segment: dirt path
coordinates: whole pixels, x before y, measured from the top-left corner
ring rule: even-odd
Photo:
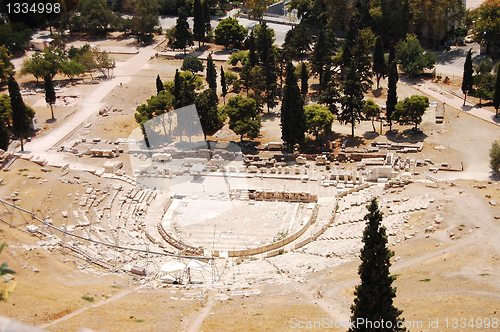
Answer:
[[[213,297],[209,297],[208,301],[204,307],[199,313],[198,315],[193,321],[186,331],[189,332],[198,332],[202,326],[203,323],[206,317],[208,317],[214,305],[214,297],[212,296]]]
[[[64,316],[49,323],[40,326],[40,328],[46,328],[72,318],[75,316],[80,314],[91,308],[94,308],[109,304],[121,298],[142,287],[143,286],[139,286],[139,287],[127,289],[105,300],[101,301],[98,302],[87,307],[82,308],[74,311],[69,314]]]

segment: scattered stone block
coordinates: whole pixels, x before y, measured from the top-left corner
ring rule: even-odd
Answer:
[[[494,200],[490,200],[489,203],[491,206],[496,206],[497,204],[498,203]]]

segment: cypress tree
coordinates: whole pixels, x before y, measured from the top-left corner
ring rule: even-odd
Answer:
[[[256,44],[255,40],[254,31],[252,30],[248,39],[248,44],[249,54],[248,58],[251,67],[254,67],[257,63]]]
[[[304,97],[305,97],[308,91],[308,82],[309,76],[307,70],[306,64],[303,61],[301,68],[301,92]]]
[[[352,130],[351,137],[354,138],[354,134],[355,124],[360,122],[364,118],[363,111],[363,105],[362,101],[364,96],[363,91],[364,90],[361,76],[356,68],[354,58],[348,68],[346,78],[342,86],[343,95],[341,98],[342,109],[339,116],[339,121],[345,124],[350,123]]]
[[[3,149],[5,152],[8,148],[10,137],[9,132],[4,121],[2,117],[0,117],[0,149]]]
[[[213,89],[215,93],[217,90],[217,80],[216,82],[217,74],[216,69],[212,59],[212,55],[210,53],[207,58],[206,79],[209,86],[209,88]]]
[[[389,122],[390,130],[392,130],[392,115],[395,111],[395,107],[398,101],[397,98],[397,86],[398,78],[397,65],[395,60],[390,63],[389,67],[388,86],[388,92],[386,104],[386,111],[387,121]]]
[[[186,53],[186,46],[194,45],[193,41],[193,37],[189,29],[189,25],[187,21],[187,15],[184,8],[178,8],[178,17],[176,22],[174,38],[175,38],[173,45],[176,49],[183,49]]]
[[[465,106],[467,95],[467,93],[472,91],[473,87],[473,69],[472,58],[471,49],[470,49],[467,54],[466,59],[464,65],[464,69],[462,87],[461,86],[462,91],[465,95],[463,106]],[[497,93],[495,90],[495,98]],[[498,110],[497,106],[494,107]],[[498,84],[497,82],[497,86],[498,88]]]
[[[8,86],[9,94],[11,99],[12,115],[12,131],[15,136],[19,137],[21,144],[21,151],[24,151],[23,139],[29,135],[31,128],[31,118],[29,114],[26,106],[23,101],[18,84],[14,78],[11,75],[8,80]]]
[[[269,114],[271,108],[273,108],[276,104],[274,100],[277,95],[277,79],[278,71],[275,58],[274,49],[269,49],[265,67],[264,68],[264,75],[266,95],[265,96],[268,112]]]
[[[386,76],[387,71],[387,67],[384,56],[384,51],[381,37],[379,36],[378,36],[375,43],[375,47],[373,57],[373,65],[372,69],[376,76],[377,85],[377,89],[379,89],[379,85],[380,79]]]
[[[500,74],[498,71],[497,74],[495,87],[495,90],[493,100],[493,104],[495,108],[496,112],[495,117],[499,116],[498,115],[498,111],[500,107]]]
[[[294,67],[291,62],[288,62],[286,69],[286,77],[281,112],[281,119],[282,139],[287,145],[292,146],[303,141],[304,139],[304,134],[306,130],[306,122],[304,110],[304,102],[298,86]]]
[[[206,36],[211,30],[211,24],[210,5],[209,0],[204,0],[202,6],[203,4],[203,12],[202,10],[203,15],[204,25],[204,30]]]
[[[221,68],[221,74],[220,72],[221,78],[220,77],[222,93],[224,100],[224,105],[225,103],[225,97],[227,94],[227,87],[225,77],[224,71],[222,65]]]
[[[182,80],[179,72],[177,68],[176,71],[174,79],[174,93],[175,103],[176,107],[180,107],[179,106],[182,102],[181,98],[182,86]]]
[[[398,327],[397,323],[405,320],[399,316],[403,313],[393,305],[393,300],[396,296],[396,288],[391,286],[396,277],[390,275],[390,259],[395,253],[387,248],[387,240],[386,229],[381,225],[382,219],[382,214],[378,208],[377,199],[373,198],[370,205],[367,208],[369,212],[364,219],[368,221],[363,234],[364,247],[361,251],[360,257],[362,261],[358,271],[361,280],[361,284],[356,286],[354,303],[351,307],[351,320],[354,324],[349,328],[348,332],[369,331],[406,331],[405,327]],[[362,321],[379,322],[379,328],[371,328],[366,324],[355,324]]]
[[[323,81],[323,71],[325,70],[325,66],[329,66],[331,64],[335,46],[336,46],[336,42],[334,34],[331,30],[325,29],[320,29],[316,38],[316,42],[314,46],[310,61],[312,71],[318,75],[320,83],[320,93],[324,87]]]
[[[194,23],[193,30],[194,40],[198,41],[199,45],[199,47],[201,46],[201,42],[204,41],[205,33],[205,26],[203,8],[201,2],[201,0],[194,0],[193,9]]]
[[[389,56],[388,63],[389,65],[394,61],[396,57],[394,45],[392,44],[391,43]]]
[[[273,44],[273,39],[271,35],[271,29],[267,27],[266,21],[262,21],[259,26],[258,33],[256,37],[256,41],[257,49],[259,53],[259,57],[261,62],[264,67],[267,60],[267,55],[269,51]]]
[[[156,80],[156,82],[157,94],[158,94],[165,89],[164,88],[164,87],[160,77],[158,73]]]
[[[49,74],[44,77],[45,98],[46,102],[50,106],[51,110],[52,120],[56,119],[54,118],[53,105],[55,104],[56,100],[56,95],[51,75]]]

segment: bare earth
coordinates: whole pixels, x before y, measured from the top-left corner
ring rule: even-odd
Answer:
[[[99,331],[282,331],[292,329],[297,322],[320,321],[342,322],[349,319],[354,289],[359,282],[357,271],[360,261],[354,256],[339,266],[305,273],[298,282],[295,275],[275,270],[283,279],[246,285],[247,289],[260,290],[260,295],[230,295],[237,289],[229,283],[221,288],[203,293],[200,289],[174,285],[156,289],[142,283],[132,274],[116,273],[91,265],[65,249],[56,249],[51,252],[36,246],[37,239],[24,231],[24,224],[31,222],[16,214],[10,215],[0,208],[0,241],[9,243],[2,256],[15,271],[16,288],[8,300],[0,302],[0,315],[44,328],[49,331],[75,331],[84,326]],[[455,167],[464,166],[464,172],[437,174],[441,178],[450,178],[435,188],[416,182],[403,188],[387,190],[384,196],[416,197],[426,194],[436,199],[427,210],[415,213],[404,226],[404,234],[415,233],[415,237],[389,245],[395,252],[391,273],[398,276],[394,284],[398,289],[395,304],[401,310],[406,321],[411,323],[410,331],[457,331],[452,327],[453,319],[500,319],[500,241],[499,207],[489,204],[490,199],[500,202],[499,184],[491,175],[488,155],[492,140],[499,139],[499,127],[447,106],[444,125],[426,122],[419,126],[425,135],[412,138],[398,137],[390,139],[424,141],[424,150],[411,158],[419,159],[430,158],[436,163],[447,162]],[[61,169],[49,167],[50,172],[42,172],[39,165],[18,159],[11,167],[11,171],[1,174],[0,198],[19,196],[18,205],[39,214],[49,215],[56,226],[64,225],[63,210],[71,211],[76,206],[72,195],[86,190],[86,184],[65,184],[57,180],[61,177]],[[131,81],[116,88],[102,101],[108,108],[122,110],[92,117],[88,128],[81,128],[66,139],[99,137],[108,139],[125,138],[137,127],[134,117],[135,107],[156,93],[155,78],[158,73],[164,82],[172,78],[181,61],[152,59]],[[56,123],[45,123],[50,117],[50,109],[40,103],[43,94],[24,96],[27,103],[34,106],[43,128],[39,135],[46,134],[77,109],[79,104],[55,107]],[[261,142],[280,142],[279,105],[269,114],[264,111]],[[373,133],[370,121],[356,125],[357,140],[349,145],[370,145],[372,141],[389,140],[386,136]],[[71,171],[66,177],[76,176],[97,188],[105,188],[118,183],[83,172]],[[60,95],[83,96],[94,89],[95,85],[79,84],[60,92]],[[350,134],[350,127],[334,123],[331,139],[340,142]],[[400,99],[417,93],[412,87],[400,85],[398,91]],[[98,166],[107,160],[84,156],[78,162]],[[385,104],[385,89],[373,98]],[[461,331],[491,330],[468,326]],[[439,322],[438,328],[429,326],[429,320]],[[436,215],[444,218],[440,224],[435,223]],[[119,158],[127,164],[129,156],[123,155]],[[220,293],[226,293],[229,298],[219,300]],[[66,160],[77,160],[76,156],[68,154]],[[432,224],[434,232],[424,232]],[[93,299],[93,303],[81,298],[85,296]],[[333,326],[332,331],[347,331]],[[235,264],[232,259],[227,259],[227,264]],[[395,125],[396,130],[408,128]],[[379,132],[380,123],[374,125]]]

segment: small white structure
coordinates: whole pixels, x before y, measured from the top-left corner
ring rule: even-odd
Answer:
[[[40,124],[39,126],[38,115],[37,117],[36,113],[32,119],[32,125],[31,123],[32,130],[36,131],[40,130]]]

